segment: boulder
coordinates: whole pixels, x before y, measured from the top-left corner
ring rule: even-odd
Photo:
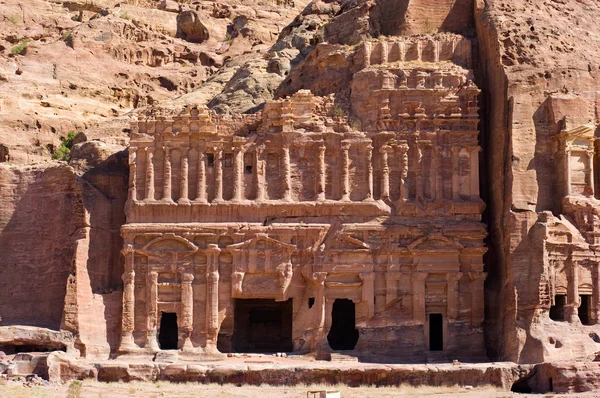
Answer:
[[[190,42],[201,43],[209,39],[210,37],[209,31],[205,24],[201,19],[199,14],[193,10],[188,10],[180,13],[177,17],[177,31],[176,36]]]

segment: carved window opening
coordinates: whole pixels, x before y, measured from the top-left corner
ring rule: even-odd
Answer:
[[[429,314],[429,347],[430,351],[443,351],[444,342],[443,323],[443,314]]]
[[[14,344],[0,345],[0,351],[4,352],[5,354],[10,355],[20,353],[43,352],[50,352],[58,350],[63,351],[67,350],[65,345],[60,343],[49,343],[47,344]]]
[[[233,154],[231,153],[225,153],[223,156],[223,167],[226,168],[232,168],[233,166]]]
[[[292,352],[293,348],[292,337],[292,318],[293,314],[292,299],[282,302],[266,299],[235,299],[233,343],[235,352],[254,353]]]
[[[163,312],[161,318],[160,324],[160,328],[158,340],[159,340],[159,345],[162,350],[176,350],[178,345],[178,336],[177,313],[169,313]]]
[[[313,307],[315,303],[315,299],[314,297],[310,297],[308,300],[308,307],[309,309]]]
[[[591,302],[592,304],[592,295],[580,295],[580,305],[578,311],[578,315],[582,324],[585,325],[591,325],[591,316],[590,312],[592,307]]]
[[[244,156],[244,173],[247,174],[252,174],[253,172],[254,158],[254,154],[252,153],[245,153]]]
[[[359,338],[359,333],[355,325],[355,304],[351,300],[345,299],[336,299],[333,305],[332,312],[332,319],[331,328],[327,338],[331,349],[336,350],[353,350]]]
[[[557,321],[564,321],[564,308],[566,304],[566,295],[556,295],[554,299],[554,305],[551,306],[550,311],[550,319]]]
[[[212,168],[214,168],[215,162],[215,158],[214,154],[211,153],[206,155],[207,163],[207,167]]]

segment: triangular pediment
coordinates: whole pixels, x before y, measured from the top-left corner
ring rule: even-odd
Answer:
[[[423,237],[415,241],[408,246],[408,249],[412,251],[446,251],[444,252],[450,251],[457,252],[464,248],[458,241],[451,239],[445,237],[441,235],[433,235],[431,236]]]
[[[280,241],[273,239],[269,237],[265,234],[257,234],[255,237],[246,241],[235,244],[229,245],[227,249],[235,251],[236,250],[273,250],[275,249],[288,251],[292,251],[296,249],[296,246],[284,243]]]
[[[368,250],[372,247],[366,243],[361,240],[354,237],[348,234],[340,236],[331,246],[330,250]]]

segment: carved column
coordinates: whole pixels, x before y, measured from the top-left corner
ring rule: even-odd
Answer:
[[[441,170],[443,162],[441,157],[442,155],[442,148],[438,146],[434,146],[433,151],[433,157],[434,161],[432,175],[432,180],[434,180],[435,187],[432,192],[436,192],[433,196],[433,200],[443,200],[443,176]]]
[[[137,148],[133,147],[129,147],[129,164],[130,168],[129,181],[129,199],[133,202],[137,202],[137,168],[136,166]]]
[[[265,163],[262,158],[262,155],[264,150],[264,146],[257,146],[255,152],[256,174],[256,183],[257,201],[260,202],[266,200],[266,184],[265,167]]]
[[[404,202],[408,200],[408,188],[407,184],[408,174],[408,165],[409,167],[408,154],[409,148],[408,144],[405,143],[398,146],[400,153],[400,200]],[[417,182],[421,176],[416,175]],[[419,159],[416,160],[420,163]]]
[[[447,315],[448,319],[453,320],[457,319],[458,315],[458,309],[459,291],[458,282],[463,275],[462,271],[457,273],[451,273],[447,274]]]
[[[386,288],[386,306],[390,304],[390,303],[398,298],[398,281],[400,280],[401,274],[398,272],[388,272],[385,274]]]
[[[368,143],[367,148],[366,146],[367,152],[367,195],[365,199],[367,201],[372,201],[373,199],[374,184],[373,177],[373,162],[372,155],[373,147],[371,143]]]
[[[315,310],[313,321],[313,326],[316,331],[312,347],[312,351],[316,350],[318,342],[320,341],[323,336],[324,331],[326,310],[325,289],[326,272],[317,272],[313,274],[313,280],[316,286],[315,295]]]
[[[198,163],[197,168],[198,172],[197,179],[197,194],[196,201],[200,202],[205,203],[207,202],[206,189],[206,170],[205,153],[198,147]]]
[[[122,328],[121,343],[119,349],[120,352],[126,352],[134,350],[136,348],[133,337],[133,333],[135,326],[134,310],[135,308],[135,282],[134,259],[135,253],[131,244],[128,244],[122,252],[125,258],[125,271],[122,276],[123,283],[124,283],[122,300],[123,304],[122,319]]]
[[[565,264],[567,270],[568,276],[567,296],[568,300],[565,310],[565,319],[571,322],[577,322],[579,302],[579,284],[578,265],[573,261],[572,254],[572,248],[569,248],[569,252]]]
[[[209,244],[206,251],[207,257],[207,288],[206,311],[207,346],[216,347],[219,327],[219,290],[218,288],[219,280],[218,259],[220,250],[217,244]]]
[[[600,261],[595,263],[592,273],[593,277],[593,283],[592,281],[593,289],[593,304],[592,304],[594,319],[596,325],[600,324]]]
[[[156,352],[160,350],[157,339],[158,311],[158,273],[154,271],[148,273],[146,286],[147,292],[147,306],[148,310],[147,327],[147,345],[152,352]]]
[[[482,149],[478,146],[470,147],[470,175],[471,179],[470,186],[470,194],[471,200],[475,200],[479,199],[480,195],[479,182],[479,153]]]
[[[189,185],[188,178],[189,172],[188,149],[183,147],[181,156],[180,187],[180,197],[178,201],[179,204],[190,204],[189,197]]]
[[[291,194],[291,169],[290,152],[289,143],[284,143],[283,148],[283,155],[284,177],[284,187],[285,191],[283,196],[283,200],[288,201],[292,201]]]
[[[170,155],[171,157],[170,149],[166,147],[163,147],[164,153],[164,172],[163,181],[163,196],[162,200],[166,202],[172,202],[172,190],[171,185],[172,181],[172,175],[171,162]]]
[[[362,281],[362,301],[366,301],[368,304],[368,318],[371,319],[375,314],[375,310],[374,293],[375,289],[374,285],[375,275],[373,272],[368,272],[364,273],[360,273],[360,277]]]
[[[318,174],[317,183],[318,181],[317,192],[317,201],[325,201],[326,199],[326,148],[324,140],[319,147],[319,153]]]
[[[234,147],[234,174],[233,197],[233,201],[239,202],[242,200],[243,192],[243,161],[242,163],[243,155],[243,151],[241,147]]]
[[[193,273],[185,272],[181,274],[181,305],[182,303],[181,312],[182,316],[181,325],[183,336],[183,342],[182,347],[184,350],[189,349],[194,349],[191,340],[191,336],[193,329],[193,291],[192,284],[194,277]]]
[[[412,276],[412,280],[413,306],[413,321],[423,324],[425,323],[426,314],[425,301],[425,281],[428,276],[428,272],[413,272]]]
[[[571,149],[567,142],[563,142],[562,148],[564,155],[564,162],[565,190],[565,196],[569,196],[571,193],[571,178],[570,161]]]
[[[392,152],[393,150],[389,145],[385,145],[380,148],[380,152],[382,156],[382,171],[381,190],[380,199],[389,199],[390,195],[390,172],[388,154]]]
[[[215,148],[215,196],[213,202],[223,202],[223,175],[222,154],[222,150],[219,148]]]
[[[458,155],[461,148],[457,147],[451,147],[452,159],[452,200],[456,200],[460,199],[460,195],[459,164],[459,157]]]
[[[416,168],[415,176],[416,184],[416,199],[423,199],[424,195],[424,183],[423,160],[423,152],[424,148],[428,146],[428,142],[419,142],[416,148],[416,160],[415,158]]]
[[[588,160],[588,172],[586,176],[587,181],[585,182],[588,186],[588,191],[591,197],[594,197],[594,161],[594,144],[592,143],[590,147],[586,152]]]
[[[484,319],[484,282],[487,276],[487,273],[481,272],[470,272],[469,274],[471,281],[471,322],[472,326],[477,326],[481,325]]]
[[[350,147],[350,143],[344,141],[342,144],[342,189],[342,194],[341,201],[350,201],[350,172],[349,167],[350,169],[349,151]]]
[[[154,170],[153,158],[154,152],[154,148],[146,148],[146,196],[145,201],[151,201],[155,200],[155,190],[154,183],[155,185]]]

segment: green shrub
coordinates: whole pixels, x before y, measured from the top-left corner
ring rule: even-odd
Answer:
[[[25,50],[29,44],[29,40],[27,39],[23,39],[19,41],[19,44],[18,44],[12,48],[11,53],[13,55],[15,55],[22,54]]]
[[[76,132],[71,130],[66,137],[60,137],[61,144],[57,150],[51,155],[54,160],[59,160],[68,161],[70,154],[70,149],[72,148],[73,144],[74,137],[76,136]]]
[[[79,380],[75,380],[70,383],[67,393],[67,398],[78,398],[81,396],[82,382]]]

